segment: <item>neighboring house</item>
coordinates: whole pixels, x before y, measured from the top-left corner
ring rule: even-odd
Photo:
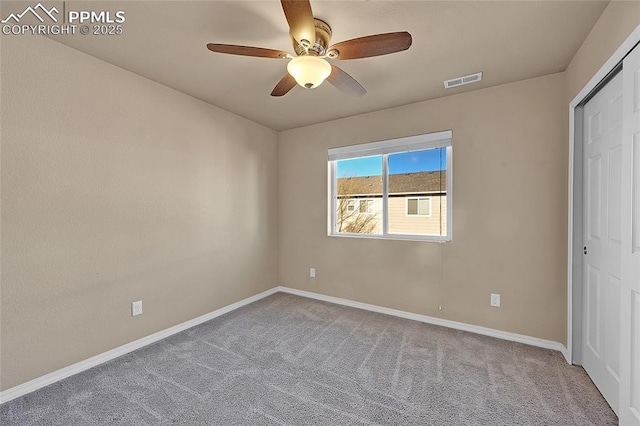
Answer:
[[[402,234],[439,235],[446,233],[446,171],[432,171],[389,175],[388,207],[389,215],[389,233]],[[377,176],[338,178],[337,186],[338,190],[336,207],[337,211],[336,227],[338,232],[365,233],[382,233],[382,176]]]

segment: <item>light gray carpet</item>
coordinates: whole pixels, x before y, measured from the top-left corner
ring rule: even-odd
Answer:
[[[410,425],[617,425],[617,418],[581,368],[567,365],[558,352],[279,293],[159,342],[0,406],[0,425],[351,425],[366,424]]]

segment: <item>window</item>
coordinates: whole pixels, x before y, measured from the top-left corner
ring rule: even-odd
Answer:
[[[374,204],[374,200],[360,200],[359,205],[359,213],[362,214],[374,214],[374,207],[373,209]]]
[[[418,198],[408,197],[406,199],[406,212],[407,216],[431,216],[431,197]]]
[[[329,235],[385,238],[394,239],[412,239],[446,241],[451,240],[452,194],[452,131],[441,132],[351,146],[329,149],[328,155],[330,188],[329,201],[330,214]]]

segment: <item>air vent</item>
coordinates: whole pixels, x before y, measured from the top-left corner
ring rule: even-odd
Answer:
[[[459,86],[475,82],[482,80],[482,72],[474,74],[456,78],[444,81],[444,88],[450,88]]]

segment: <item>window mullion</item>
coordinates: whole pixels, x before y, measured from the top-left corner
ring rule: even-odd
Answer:
[[[389,219],[388,210],[388,158],[388,154],[383,154],[383,168],[382,179],[383,211],[383,226],[382,235],[387,237],[388,233],[388,217]]]
[[[452,146],[448,146],[446,149],[446,188],[447,192],[446,197],[446,232],[447,232],[445,240],[452,241],[452,223],[453,199],[452,201],[453,193],[453,187],[452,150]]]
[[[330,205],[331,211],[330,210],[331,230],[331,234],[337,234],[337,197],[338,193],[337,188],[337,183],[336,162],[333,160],[330,164],[330,181],[331,201]]]

